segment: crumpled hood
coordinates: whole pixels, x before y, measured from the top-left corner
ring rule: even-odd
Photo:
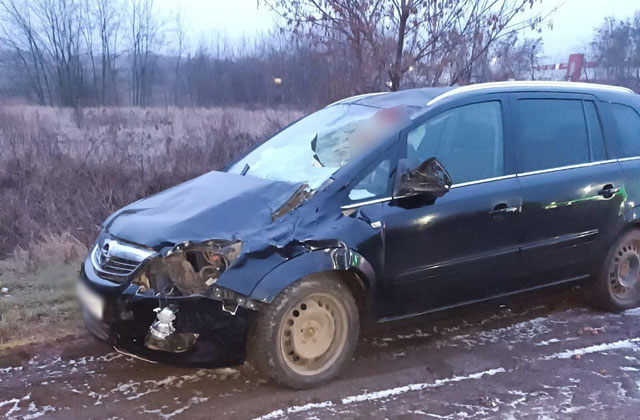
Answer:
[[[104,227],[112,235],[120,239],[155,248],[187,241],[197,242],[213,239],[236,239],[239,232],[261,228],[272,222],[272,213],[282,206],[303,184],[266,180],[248,176],[212,171],[147,198],[135,202],[117,211],[105,221]]]

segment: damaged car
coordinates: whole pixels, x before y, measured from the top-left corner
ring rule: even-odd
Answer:
[[[224,171],[214,171],[124,207],[108,217],[81,270],[78,288],[84,321],[89,331],[118,350],[148,360],[190,366],[222,367],[248,361],[267,377],[292,388],[315,387],[337,376],[353,356],[362,326],[428,313],[559,284],[584,282],[598,307],[618,311],[637,306],[640,301],[640,212],[635,204],[640,202],[640,99],[624,88],[574,83],[515,82],[446,88],[428,88],[354,97],[332,104],[290,125]]]

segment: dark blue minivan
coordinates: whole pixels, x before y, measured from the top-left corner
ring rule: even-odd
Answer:
[[[334,103],[294,123],[222,172],[211,172],[125,207],[109,217],[82,268],[78,289],[87,328],[96,336],[142,358],[186,365],[225,366],[248,361],[277,382],[295,388],[315,386],[334,378],[352,357],[362,323],[389,321],[564,283],[582,282],[598,307],[616,312],[637,306],[640,300],[640,96],[624,88],[591,84],[546,82],[507,82],[447,88],[430,88],[358,96]]]

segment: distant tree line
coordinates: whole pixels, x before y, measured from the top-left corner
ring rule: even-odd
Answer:
[[[586,71],[587,78],[598,81],[604,81],[628,87],[640,93],[640,10],[633,17],[625,20],[617,20],[611,17],[606,18],[601,26],[596,29],[594,38],[588,47],[587,53],[590,58],[597,63],[596,67]]]
[[[223,38],[195,43],[182,11],[168,15],[155,0],[0,0],[0,95],[5,101],[9,98],[43,105],[66,106],[159,106],[272,105],[281,103],[299,106],[321,105],[346,96],[366,92],[526,77],[541,52],[540,40],[519,39],[523,29],[539,29],[554,9],[541,9],[542,0],[260,0],[259,6],[269,8],[281,21],[279,29],[235,43]],[[545,0],[548,5],[556,0]]]

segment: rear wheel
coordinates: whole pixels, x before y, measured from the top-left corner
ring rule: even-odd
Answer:
[[[640,304],[640,231],[634,229],[623,235],[611,248],[606,258],[600,273],[594,284],[593,296],[594,304],[603,309],[613,311],[621,311],[636,307]]]
[[[253,333],[249,339],[248,353],[249,359],[263,374],[286,386],[299,389],[317,386],[335,377],[349,361],[355,348],[359,331],[359,322],[357,305],[347,286],[332,275],[315,275],[297,282],[286,288],[274,301],[258,314],[254,327]]]

